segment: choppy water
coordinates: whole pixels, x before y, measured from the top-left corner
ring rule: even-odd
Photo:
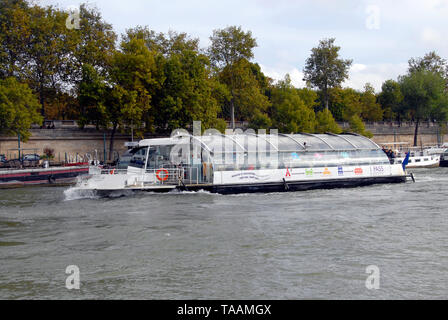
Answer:
[[[64,188],[32,188],[0,191],[0,299],[365,299],[425,299],[448,298],[448,168],[414,170],[418,182],[414,184],[384,185],[352,189],[320,190],[306,192],[225,196],[205,193],[147,194],[111,199],[84,198]],[[67,291],[65,270],[68,265],[76,265],[80,268],[81,290]],[[380,267],[380,290],[366,290],[366,268],[369,264]]]

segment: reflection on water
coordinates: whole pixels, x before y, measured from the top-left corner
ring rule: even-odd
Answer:
[[[448,168],[413,170],[418,183],[383,185],[361,188],[301,192],[226,196],[206,193],[137,194],[111,199],[100,199],[90,194],[80,194],[69,188],[29,188],[0,191],[0,298],[5,299],[244,299],[355,299],[359,298],[376,299],[446,298],[448,275],[448,199],[447,194]],[[374,292],[366,289],[366,266],[377,265],[381,272],[381,289]],[[70,291],[65,288],[66,268],[71,264],[80,268],[81,290]]]

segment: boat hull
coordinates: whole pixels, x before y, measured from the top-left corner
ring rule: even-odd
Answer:
[[[75,184],[77,182],[78,176],[86,175],[90,172],[88,167],[62,167],[58,168],[47,168],[15,170],[4,171],[0,172],[0,188],[15,188],[40,185],[53,185],[62,186]]]
[[[165,193],[175,191],[193,191],[191,192],[204,191],[226,195],[231,194],[254,193],[292,192],[304,191],[318,189],[354,188],[378,184],[391,184],[404,183],[408,179],[403,175],[398,176],[366,177],[358,178],[336,179],[331,180],[327,179],[308,181],[270,182],[271,183],[244,184],[212,185],[196,185],[174,186],[171,188],[142,188],[126,189],[135,192],[146,192]],[[123,189],[115,190],[92,190],[99,196],[107,197],[112,194],[116,194],[123,191]]]

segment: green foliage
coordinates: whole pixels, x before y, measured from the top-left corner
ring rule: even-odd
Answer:
[[[312,106],[307,106],[301,98],[298,91],[291,85],[291,81],[288,74],[283,81],[279,81],[277,85],[272,90],[272,95],[271,99],[272,105],[270,113],[272,120],[272,126],[277,129],[282,133],[314,132],[315,126],[315,114]]]
[[[65,41],[70,48],[70,53],[67,71],[64,78],[65,80],[76,84],[82,79],[83,67],[86,63],[91,66],[103,77],[107,77],[107,73],[111,57],[114,55],[117,36],[114,31],[112,25],[104,21],[101,14],[97,9],[86,4],[81,4],[80,9],[80,29],[72,29],[67,31]]]
[[[365,129],[365,126],[361,118],[357,115],[354,115],[350,118],[349,123],[350,127],[350,131],[356,133],[360,134],[369,138],[373,138],[373,134]]]
[[[406,109],[409,110],[414,120],[418,120],[429,119],[434,110],[441,106],[442,102],[446,100],[445,82],[441,75],[438,73],[423,70],[421,71],[417,71],[405,76],[400,77],[399,81],[404,98],[403,102]]]
[[[330,110],[326,109],[323,109],[325,110],[319,111],[316,115],[316,130],[314,130],[318,133],[330,133],[339,134],[343,131],[342,130],[336,122]]]
[[[211,43],[208,53],[212,64],[215,68],[216,76],[219,82],[225,85],[230,95],[229,100],[224,104],[223,113],[226,118],[230,118],[233,128],[235,128],[234,118],[244,119],[248,120],[252,128],[257,123],[262,123],[267,124],[267,117],[265,114],[270,104],[268,99],[265,95],[268,89],[269,81],[262,73],[259,66],[255,64],[251,64],[249,61],[253,56],[253,49],[258,45],[250,31],[245,32],[239,27],[232,26],[227,28],[213,31],[213,37],[210,37]]]
[[[116,125],[132,125],[137,132],[144,132],[143,120],[148,114],[151,108],[151,101],[154,90],[159,85],[153,75],[156,71],[156,66],[155,53],[149,50],[142,39],[133,38],[128,41],[122,41],[121,46],[121,51],[116,52],[112,59],[110,74],[110,78],[112,85],[112,96],[116,97],[118,104],[112,102],[108,104],[108,111],[110,122]]]
[[[20,134],[22,140],[27,141],[30,135],[29,129],[33,123],[42,124],[42,119],[39,113],[39,104],[29,87],[25,84],[19,83],[15,78],[7,78],[0,81],[0,132],[9,135],[15,135]]]
[[[234,64],[244,59],[249,60],[254,57],[253,50],[257,45],[256,39],[252,37],[252,31],[244,32],[241,27],[231,26],[224,29],[218,29],[213,31],[213,35],[210,37],[211,43],[209,50],[209,55],[213,64],[220,69]]]
[[[348,121],[355,115],[360,116],[362,112],[361,97],[360,93],[353,89],[349,88],[342,89],[340,88],[333,88],[330,92],[329,96],[330,98],[330,111],[334,114],[336,119],[340,121]]]
[[[26,63],[26,51],[25,44],[28,43],[31,34],[30,25],[30,9],[26,0],[2,0],[0,3],[0,78],[14,77],[22,78],[23,76],[20,71]]]
[[[380,104],[377,103],[377,98],[375,94],[374,88],[368,83],[364,86],[364,92],[360,95],[361,111],[362,109],[361,115],[364,120],[371,121],[381,121],[383,118],[383,111]]]
[[[106,97],[106,83],[104,78],[100,76],[93,66],[86,64],[83,67],[82,79],[79,85],[78,96],[80,111],[80,116],[78,124],[82,127],[90,123],[94,123],[98,129],[101,126],[107,126],[107,113],[105,101]]]
[[[304,88],[300,89],[296,89],[297,92],[300,98],[304,103],[306,107],[312,108],[314,109],[317,105],[318,107],[317,99],[318,101],[318,96],[317,92],[312,90],[308,88]]]
[[[180,53],[173,53],[166,60],[163,65],[164,79],[163,85],[156,95],[154,103],[155,109],[154,118],[160,129],[170,131],[174,129],[185,127],[195,121],[201,121],[204,128],[206,129],[214,127],[218,125],[222,128],[222,122],[217,122],[217,117],[221,109],[213,94],[222,89],[222,88],[216,85],[210,78],[209,72],[207,68],[209,63],[208,58],[198,52],[189,50],[185,50]],[[221,95],[226,96],[225,92]]]
[[[401,88],[404,98],[403,103],[404,109],[409,111],[416,124],[414,138],[414,146],[417,146],[418,138],[419,121],[432,118],[441,121],[446,120],[448,99],[446,89],[446,84],[445,80],[440,73],[426,70],[419,70],[399,78]]]
[[[397,116],[400,120],[404,115],[401,108],[403,99],[403,95],[401,91],[400,84],[393,80],[388,80],[383,83],[382,87],[382,91],[378,97],[378,102],[380,103],[384,113],[384,119],[391,120]]]
[[[331,88],[340,86],[348,77],[348,72],[353,60],[345,60],[339,58],[339,53],[340,47],[334,45],[335,39],[333,38],[327,39],[321,40],[318,47],[312,49],[312,54],[306,61],[305,67],[303,71],[304,73],[304,80],[313,86],[320,89],[322,91],[324,104],[328,109],[328,89]]]
[[[225,85],[230,93],[230,100],[224,104],[223,113],[226,118],[232,118],[232,113],[238,119],[247,119],[249,122],[254,121],[255,117],[260,118],[261,114],[266,113],[270,104],[268,97],[264,93],[251,67],[251,63],[244,59],[242,59],[236,63],[225,67],[219,74],[217,78],[219,82]]]
[[[411,74],[415,72],[421,71],[425,71],[425,70],[430,72],[437,73],[441,76],[447,80],[448,78],[448,66],[446,60],[437,55],[435,51],[427,53],[423,58],[411,58],[408,63],[409,65],[409,73]]]

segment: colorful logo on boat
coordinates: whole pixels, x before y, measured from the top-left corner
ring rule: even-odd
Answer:
[[[339,176],[343,176],[344,174],[344,172],[343,167],[339,166],[338,169],[338,174]]]
[[[314,172],[313,174],[313,169],[305,169],[305,172],[306,176],[313,176]]]
[[[329,170],[328,168],[325,168],[324,172],[323,170],[323,175],[331,175],[332,174]]]
[[[355,175],[363,175],[363,169],[361,168],[356,168],[354,171]]]

